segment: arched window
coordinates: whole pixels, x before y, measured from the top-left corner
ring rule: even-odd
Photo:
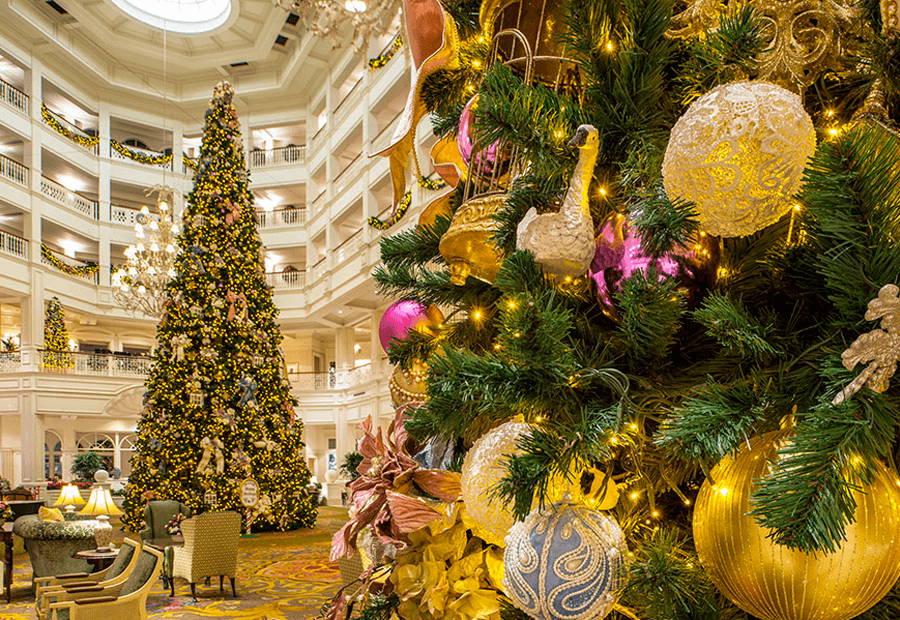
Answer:
[[[130,461],[134,454],[137,439],[135,434],[130,434],[120,438],[120,451],[121,473],[121,478],[127,478],[130,474],[131,465]]]
[[[115,445],[113,439],[103,434],[92,433],[80,436],[78,440],[77,449],[79,453],[93,452],[103,458],[104,462],[104,469],[111,471],[114,466],[114,459]]]
[[[51,431],[45,431],[44,451],[45,455],[45,479],[58,478],[63,478],[62,465],[62,449],[61,440],[57,434]]]

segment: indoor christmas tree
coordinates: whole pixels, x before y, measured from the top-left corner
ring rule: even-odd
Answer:
[[[71,368],[73,360],[70,351],[70,338],[66,328],[64,311],[57,297],[54,296],[47,304],[44,326],[44,347],[47,351],[44,355],[42,366],[57,369]]]
[[[358,512],[334,541],[333,556],[362,551],[370,593],[361,609],[338,596],[331,615],[360,610],[365,619],[534,618],[539,620],[688,619],[843,620],[859,616],[886,619],[900,616],[900,567],[897,388],[890,383],[900,354],[900,132],[900,36],[897,3],[689,2],[684,6],[658,0],[406,2],[407,40],[425,50],[405,120],[432,113],[435,169],[457,190],[426,208],[416,228],[384,239],[376,280],[383,294],[444,310],[444,323],[396,334],[388,351],[396,372],[391,394],[404,403],[384,444],[367,431],[353,503],[371,507],[371,488],[388,489],[378,511]],[[414,122],[389,147],[397,199],[405,188],[404,166],[412,160]],[[407,507],[396,496],[417,498]]]
[[[259,500],[247,515],[256,529],[287,529],[314,525],[316,510],[306,490],[310,477],[301,440],[302,424],[296,420],[280,346],[282,337],[275,321],[278,313],[263,275],[260,239],[255,225],[253,204],[231,85],[223,83],[216,87],[205,117],[204,135],[192,192],[187,196],[175,275],[168,287],[166,309],[157,330],[158,343],[145,397],[145,406],[138,428],[138,439],[124,505],[127,513],[123,520],[130,529],[139,529],[148,499],[179,500],[195,510],[239,510],[244,514],[239,487],[248,477],[257,480]]]

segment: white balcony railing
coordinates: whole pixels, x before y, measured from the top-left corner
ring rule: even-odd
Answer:
[[[288,375],[289,380],[292,389],[301,390],[323,390],[352,388],[375,379],[372,364],[366,364],[346,370],[340,370],[329,372],[316,372],[292,373]]]
[[[25,239],[4,231],[0,231],[0,252],[20,258],[27,259],[28,245],[28,241]]]
[[[355,254],[361,246],[362,242],[362,235],[363,229],[360,228],[338,246],[335,249],[336,260],[338,264],[343,262]]]
[[[149,375],[152,359],[148,357],[139,357],[109,354],[96,354],[77,352],[54,352],[41,349],[41,371],[46,372],[99,376],[144,378]]]
[[[153,163],[145,163],[121,153],[111,145],[110,151],[112,159],[134,162],[144,165],[154,166],[161,169],[169,170],[173,170],[173,163],[172,158],[165,162]],[[139,155],[143,154],[150,158],[155,158],[164,157],[163,153],[128,145],[121,145],[127,150]]]
[[[4,351],[0,353],[0,372],[6,373],[9,372],[17,372],[21,370],[21,351]]]
[[[327,264],[327,257],[323,257],[316,263],[308,268],[308,282],[314,283],[324,275]]]
[[[262,229],[269,228],[281,228],[306,224],[307,218],[306,207],[297,208],[295,207],[282,207],[271,211],[257,210],[255,215],[258,227]]]
[[[28,182],[28,168],[22,164],[15,161],[6,156],[0,155],[0,176],[1,176],[27,188]]]
[[[0,100],[21,112],[27,115],[29,108],[29,99],[28,95],[3,80],[0,80]]]
[[[139,210],[127,207],[115,205],[110,205],[110,221],[115,224],[119,224],[131,226],[135,223],[135,218]]]
[[[98,202],[89,199],[67,189],[55,182],[45,177],[41,178],[41,190],[42,194],[55,201],[79,212],[93,219],[98,219]]]
[[[300,289],[306,286],[306,270],[297,270],[299,271],[279,272],[271,272],[265,274],[267,284],[275,290],[295,290]]]
[[[296,146],[292,145],[283,147],[261,150],[255,150],[250,152],[250,169],[267,167],[302,163],[305,159],[305,146]]]

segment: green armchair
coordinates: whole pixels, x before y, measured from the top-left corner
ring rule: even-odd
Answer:
[[[153,500],[148,503],[144,510],[144,515],[145,527],[139,534],[142,540],[161,538],[165,538],[169,536],[165,529],[166,524],[177,514],[181,513],[187,518],[191,517],[192,512],[190,508],[184,504],[177,501],[169,500]]]
[[[25,547],[31,559],[34,578],[71,573],[90,572],[92,566],[86,561],[73,558],[75,552],[97,548],[94,533],[97,520],[69,520],[61,522],[46,522],[41,520],[38,515],[26,515],[17,518],[13,526],[13,532],[24,539]]]

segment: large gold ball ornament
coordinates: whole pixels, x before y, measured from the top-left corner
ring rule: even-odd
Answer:
[[[506,194],[492,194],[470,200],[458,208],[453,217],[450,226],[440,240],[439,249],[442,255],[448,263],[451,276],[451,282],[457,285],[464,285],[469,275],[492,284],[498,271],[502,258],[500,251],[490,240],[496,227],[493,216],[501,210],[505,201]]]
[[[406,404],[426,402],[427,398],[427,388],[426,379],[429,368],[425,362],[415,359],[411,364],[409,369],[403,369],[400,365],[396,367],[389,381],[389,389],[393,404],[398,407]]]
[[[816,145],[815,129],[798,95],[779,86],[762,81],[740,81],[718,86],[695,101],[673,127],[663,163],[664,187],[670,199],[680,198],[694,202],[698,211],[701,229],[708,234],[731,237],[748,235],[774,223],[791,209],[793,196],[799,191],[806,162],[813,155]]]
[[[733,458],[725,458],[712,469],[711,478],[716,484],[704,482],[697,497],[693,520],[694,541],[701,562],[720,591],[739,608],[763,620],[848,620],[859,615],[885,596],[900,576],[900,491],[896,475],[879,464],[873,483],[853,495],[857,505],[855,523],[846,527],[847,538],[835,553],[806,553],[776,544],[766,536],[771,531],[762,527],[748,513],[751,509],[749,499],[754,480],[763,476],[781,443],[790,435],[790,430],[782,430],[754,438]]]

